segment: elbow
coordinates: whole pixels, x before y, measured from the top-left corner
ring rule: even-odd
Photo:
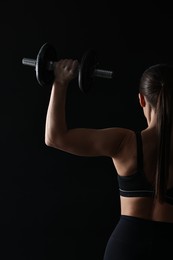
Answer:
[[[65,141],[64,138],[63,138],[59,136],[60,137],[49,135],[45,135],[45,142],[46,146],[62,150],[64,150],[65,145]]]
[[[53,147],[55,147],[56,142],[55,141],[56,139],[54,135],[50,134],[51,133],[46,131],[45,134],[45,138],[44,139],[46,146]]]
[[[56,146],[54,144],[54,141],[46,136],[45,137],[45,142],[46,146],[52,147]]]

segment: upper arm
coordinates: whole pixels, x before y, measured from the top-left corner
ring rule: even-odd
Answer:
[[[56,148],[75,155],[84,156],[102,156],[115,157],[119,150],[125,138],[127,137],[129,130],[117,127],[117,128],[92,129],[82,128],[77,128],[69,130],[59,139],[58,137],[54,139],[54,142],[50,145]]]

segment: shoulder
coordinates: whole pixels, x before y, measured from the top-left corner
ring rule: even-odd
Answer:
[[[105,156],[108,156],[114,158],[126,147],[128,146],[129,148],[129,144],[135,141],[135,131],[134,131],[130,129],[118,127],[111,127],[113,128],[100,129],[95,133],[92,143],[94,143],[96,148],[94,149],[100,151],[101,154]]]
[[[120,136],[122,137],[122,141],[125,142],[131,139],[132,138],[134,138],[137,132],[141,132],[140,131],[136,131],[131,129],[125,128],[116,128],[116,130],[115,130],[119,135]]]
[[[135,142],[136,136],[136,131],[129,129],[125,128],[121,128],[117,127],[116,128],[112,128],[112,136],[113,138],[111,139],[112,143],[112,147],[114,152],[113,157],[117,157],[124,149],[131,146],[130,144]]]
[[[123,139],[122,138],[121,148],[123,148],[125,146],[129,145],[130,143],[134,143],[134,142],[136,139],[136,133],[140,132],[141,131],[137,131],[129,129],[122,129]]]

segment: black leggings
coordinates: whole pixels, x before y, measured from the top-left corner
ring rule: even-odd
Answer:
[[[109,239],[105,250],[105,254],[103,260],[154,260],[159,259],[164,260],[169,259],[173,259],[173,239],[172,241],[173,233],[173,223],[158,222],[127,216],[121,216],[119,221],[116,226]]]

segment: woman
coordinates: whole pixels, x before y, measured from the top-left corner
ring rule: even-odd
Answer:
[[[104,156],[111,157],[116,170],[119,185],[121,209],[121,213],[119,221],[111,235],[106,247],[103,260],[114,260],[159,259],[173,259],[171,236],[173,233],[173,163],[172,159],[173,151],[172,125],[173,113],[173,67],[165,64],[157,64],[145,70],[141,78],[139,89],[139,101],[147,121],[147,128],[140,132],[136,132],[129,129],[114,127],[103,129],[88,129],[82,128],[68,129],[65,116],[65,106],[67,89],[71,80],[76,77],[78,64],[77,60],[65,59],[55,63],[55,79],[52,88],[47,112],[45,132],[45,141],[46,145],[53,147],[78,156]]]

